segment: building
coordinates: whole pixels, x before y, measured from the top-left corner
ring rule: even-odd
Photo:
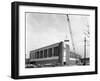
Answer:
[[[71,65],[75,65],[76,63],[76,61],[79,57],[80,59],[80,56],[76,54],[77,55],[72,55],[72,53],[70,53],[70,48],[68,44],[65,43],[67,42],[62,42],[62,41],[58,43],[57,43],[47,46],[34,50],[30,51],[30,64],[32,64],[38,66],[47,66],[45,65],[50,66],[56,66]],[[72,60],[73,59],[75,60]]]

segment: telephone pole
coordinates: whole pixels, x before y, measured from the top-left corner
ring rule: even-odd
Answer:
[[[83,65],[86,65],[86,36],[84,39],[84,61]]]

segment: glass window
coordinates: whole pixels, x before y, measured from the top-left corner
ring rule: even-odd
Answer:
[[[32,58],[32,53],[30,53],[30,58]]]
[[[37,52],[35,52],[35,59],[37,59]]]
[[[48,51],[48,57],[52,57],[52,48],[49,48]]]
[[[39,50],[37,53],[37,60],[39,57]]]
[[[47,50],[48,49],[44,50],[44,58],[48,57],[47,56]]]
[[[35,53],[33,53],[33,59],[35,59]]]
[[[59,48],[58,47],[54,47],[54,56],[58,56],[59,54]]]
[[[43,51],[40,51],[40,58],[43,58]]]

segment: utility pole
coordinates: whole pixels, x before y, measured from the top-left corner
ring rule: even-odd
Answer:
[[[85,37],[84,38],[84,56],[83,61],[83,65],[86,65],[86,53],[87,49],[86,51],[87,47],[88,46],[90,45],[87,45],[89,41],[88,42],[88,38],[90,38],[90,37],[89,24],[88,26],[88,24],[86,25],[87,29],[84,33]]]
[[[26,52],[25,54],[25,68],[26,66]]]
[[[83,65],[86,65],[86,36],[84,39],[84,61]]]

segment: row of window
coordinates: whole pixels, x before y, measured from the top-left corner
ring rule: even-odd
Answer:
[[[54,56],[58,56],[59,54],[59,48],[57,47],[53,47],[55,48],[44,49],[46,50],[37,51],[33,53],[30,53],[30,58],[35,59],[41,58],[45,58]]]

